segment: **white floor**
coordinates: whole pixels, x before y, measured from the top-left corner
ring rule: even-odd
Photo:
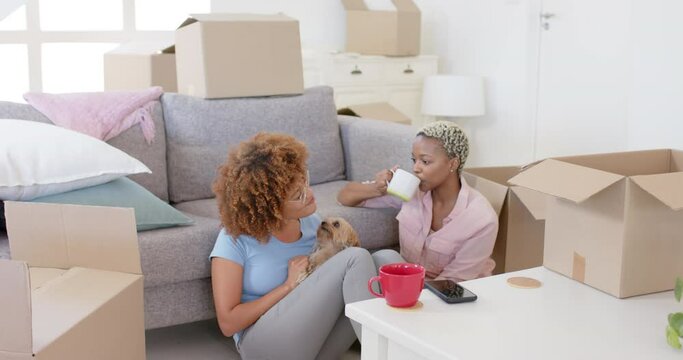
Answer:
[[[237,352],[232,338],[226,338],[219,332],[215,319],[159,329],[150,330],[146,332],[146,349],[148,360],[167,360],[194,359],[211,360],[215,359],[228,360],[241,360]],[[340,360],[360,360],[360,348],[355,344]]]

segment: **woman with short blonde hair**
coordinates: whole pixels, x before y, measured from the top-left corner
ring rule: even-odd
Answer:
[[[413,173],[420,179],[419,191],[410,201],[404,202],[387,194],[387,185],[395,169],[385,169],[378,172],[372,181],[348,183],[338,194],[338,201],[345,206],[386,207],[398,208],[400,255],[392,250],[383,250],[372,254],[377,264],[402,261],[421,264],[425,267],[427,277],[433,279],[449,279],[456,282],[491,275],[496,263],[490,258],[498,231],[498,217],[486,198],[467,184],[461,173],[469,154],[469,143],[466,135],[455,123],[444,121],[436,121],[428,124],[418,131],[412,146]]]

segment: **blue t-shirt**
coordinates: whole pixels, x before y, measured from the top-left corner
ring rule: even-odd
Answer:
[[[262,243],[253,237],[241,234],[234,242],[232,236],[226,233],[224,229],[220,232],[209,258],[218,257],[232,261],[243,267],[243,287],[240,302],[245,303],[258,299],[286,281],[288,273],[288,260],[295,256],[310,254],[316,242],[316,232],[322,220],[318,214],[313,214],[300,220],[302,237],[293,243],[285,243],[270,235],[268,243]],[[239,342],[241,331],[233,337]]]

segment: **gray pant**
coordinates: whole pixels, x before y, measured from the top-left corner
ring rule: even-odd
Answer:
[[[344,313],[345,304],[368,299],[372,297],[367,288],[367,281],[376,274],[376,268],[371,255],[366,249],[354,247],[343,250],[327,261],[289,294],[270,309],[255,323],[244,332],[238,345],[238,349],[243,359],[294,359],[298,360],[315,359],[338,359],[361,334],[360,325],[349,320]]]
[[[377,272],[379,272],[379,268],[383,265],[393,263],[406,262],[398,252],[394,250],[387,249],[377,251],[372,254],[373,259],[376,266]]]

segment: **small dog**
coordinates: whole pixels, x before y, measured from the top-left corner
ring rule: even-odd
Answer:
[[[301,282],[311,274],[317,268],[330,258],[339,252],[349,247],[360,247],[360,242],[357,233],[353,228],[345,219],[337,217],[329,217],[323,220],[317,231],[317,242],[312,252],[308,257],[308,265],[305,272],[302,272],[297,280],[297,284]]]

